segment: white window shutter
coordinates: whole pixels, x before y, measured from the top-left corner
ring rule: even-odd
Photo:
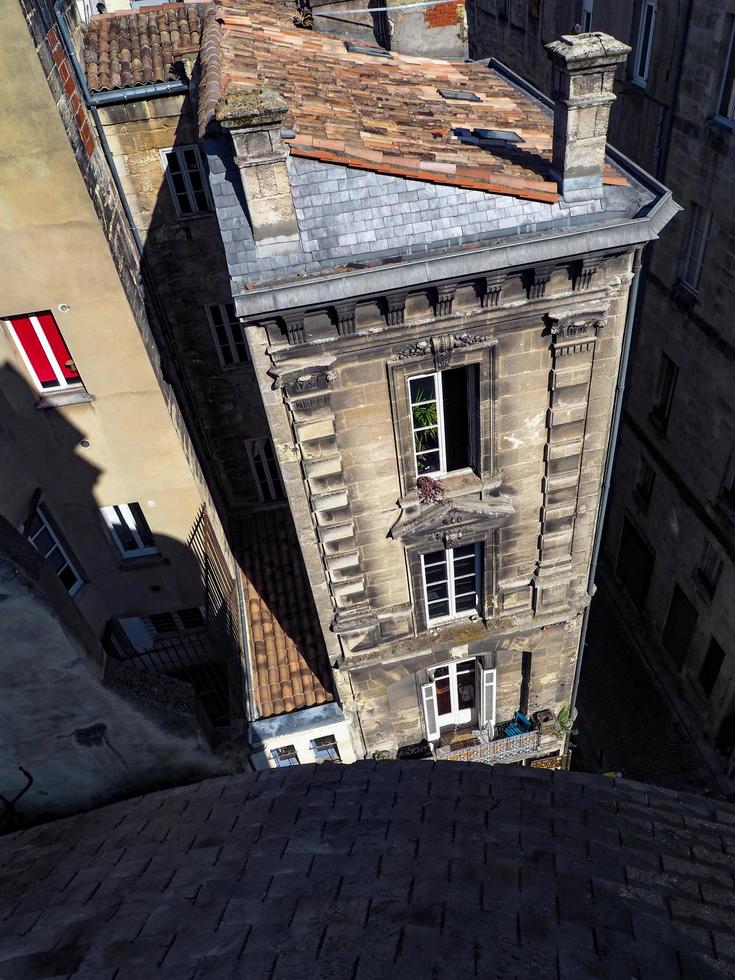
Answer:
[[[435,685],[432,683],[422,685],[422,698],[428,739],[433,740],[439,738],[439,732]]]
[[[480,689],[481,693],[481,716],[483,726],[494,727],[496,720],[496,669],[481,669],[480,674],[481,685]]]

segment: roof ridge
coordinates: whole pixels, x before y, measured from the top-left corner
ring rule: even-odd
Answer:
[[[214,119],[217,105],[223,94],[222,59],[222,24],[217,8],[221,7],[221,0],[215,0],[214,4],[208,6],[205,16],[200,49],[200,58],[201,74],[199,86],[198,131],[199,138],[203,138],[210,122]]]

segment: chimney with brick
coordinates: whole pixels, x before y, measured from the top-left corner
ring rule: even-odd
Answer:
[[[260,256],[275,255],[300,248],[298,226],[287,166],[288,149],[282,138],[282,124],[287,111],[287,104],[281,95],[271,90],[231,86],[226,95],[217,102],[215,117],[222,127],[230,132],[235,149],[254,239]]]
[[[386,0],[391,49],[404,54],[453,60],[464,60],[468,53],[468,40],[465,0],[438,0],[434,4],[426,5],[426,0],[416,0],[416,10],[407,6],[413,0]],[[391,7],[397,8],[394,12]]]
[[[566,203],[600,199],[603,194],[603,174],[610,108],[615,99],[613,81],[617,66],[624,63],[630,51],[630,47],[603,32],[563,36],[545,47],[553,67],[554,120],[552,166],[561,193]]]

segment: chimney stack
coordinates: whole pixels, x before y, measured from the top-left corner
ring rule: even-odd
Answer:
[[[603,194],[603,173],[610,108],[614,100],[613,81],[617,66],[624,63],[631,49],[611,36],[598,32],[585,34],[565,35],[545,47],[552,64],[554,79],[554,120],[552,166],[563,199],[567,202],[580,202],[600,199]]]
[[[260,256],[272,255],[299,249],[299,232],[287,166],[288,149],[282,138],[282,126],[287,110],[287,104],[280,94],[269,90],[231,86],[226,96],[218,101],[214,118],[230,133],[234,146],[254,239]]]

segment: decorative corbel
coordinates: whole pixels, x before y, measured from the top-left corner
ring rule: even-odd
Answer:
[[[527,271],[524,276],[525,285],[527,296],[529,300],[538,299],[544,297],[547,287],[554,269],[554,265],[539,265]]]
[[[304,323],[305,315],[302,311],[301,312],[285,313],[282,317],[285,327],[289,344],[292,345],[304,343],[305,339],[305,327]]]
[[[499,301],[506,276],[504,271],[499,271],[486,275],[481,283],[480,303],[482,308],[495,308],[499,305]]]
[[[355,333],[356,323],[356,303],[344,303],[342,304],[336,304],[333,308],[337,324],[337,331],[339,336],[343,336]]]
[[[598,262],[596,258],[592,257],[585,257],[575,264],[573,275],[573,287],[574,291],[579,291],[589,289],[594,276],[598,270]]]
[[[407,297],[407,293],[394,293],[389,295],[385,298],[386,314],[386,321],[388,326],[396,326],[404,324],[405,320],[405,309]]]
[[[434,307],[435,316],[449,316],[452,311],[453,302],[456,291],[456,284],[442,284],[435,288]]]

